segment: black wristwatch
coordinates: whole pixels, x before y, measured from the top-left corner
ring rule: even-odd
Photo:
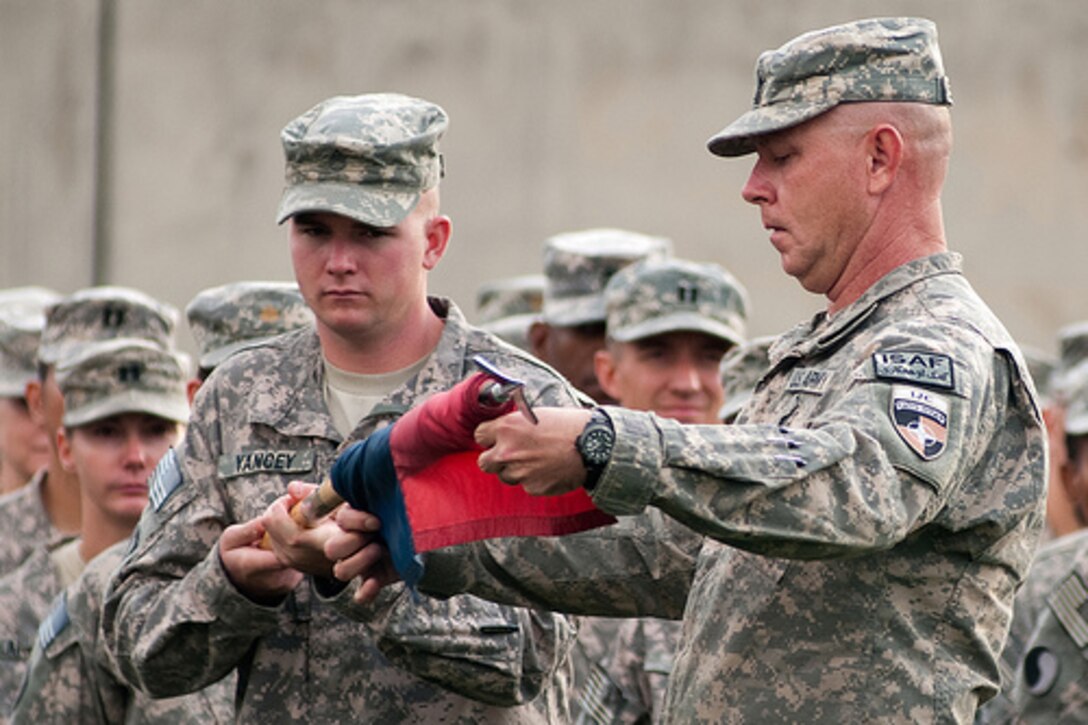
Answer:
[[[615,433],[610,418],[599,408],[595,408],[592,413],[589,421],[575,442],[575,446],[581,457],[587,473],[584,488],[591,491],[596,485],[604,469],[611,457],[615,441]]]

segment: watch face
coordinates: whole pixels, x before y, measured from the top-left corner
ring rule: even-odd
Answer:
[[[586,431],[581,442],[581,449],[586,462],[596,465],[604,465],[610,459],[613,442],[613,436],[609,430],[599,428]]]

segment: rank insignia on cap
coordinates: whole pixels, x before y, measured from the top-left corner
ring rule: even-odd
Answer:
[[[897,431],[904,442],[921,458],[928,461],[937,458],[944,450],[946,446],[948,427],[948,400],[942,396],[926,390],[910,386],[895,385],[892,389],[890,415]]]

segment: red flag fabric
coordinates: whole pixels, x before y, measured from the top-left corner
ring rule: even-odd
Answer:
[[[480,401],[480,390],[494,379],[484,373],[478,373],[446,391],[435,395],[407,413],[394,424],[388,440],[417,552],[477,540],[496,537],[562,535],[614,523],[616,519],[596,508],[587,493],[580,489],[560,496],[538,497],[526,493],[521,487],[505,485],[497,476],[480,471],[477,458],[482,449],[476,444],[473,435],[478,424],[515,410],[512,400],[493,407]]]

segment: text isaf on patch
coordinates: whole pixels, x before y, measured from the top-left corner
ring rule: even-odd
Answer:
[[[947,399],[942,396],[926,390],[909,386],[895,385],[892,390],[890,415],[897,431],[904,442],[921,458],[928,461],[937,458],[946,448],[949,420],[949,405]]]
[[[948,355],[925,352],[901,351],[882,351],[872,354],[874,373],[877,378],[915,383],[951,390],[954,389],[954,372],[953,361]]]
[[[259,473],[305,473],[313,470],[315,457],[313,450],[255,450],[221,455],[218,462],[218,472],[221,478],[227,479],[243,475]]]

